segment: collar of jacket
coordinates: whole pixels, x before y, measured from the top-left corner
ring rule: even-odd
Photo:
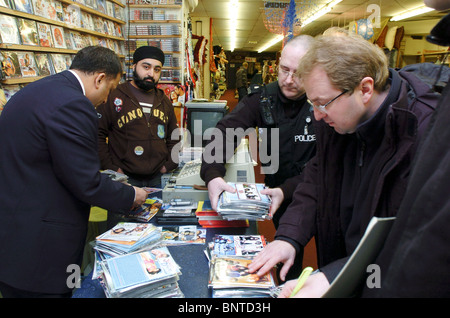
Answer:
[[[387,103],[383,106],[388,108],[386,119],[386,134],[392,137],[393,140],[398,140],[397,138],[406,132],[410,136],[414,137],[417,125],[417,119],[412,110],[415,105],[408,98],[410,91],[412,88],[407,81],[402,79],[397,71],[390,69],[390,86],[388,95],[384,103]],[[325,122],[321,121],[317,122],[314,118],[314,121],[317,127],[317,131],[321,131],[320,135],[336,135],[338,139],[339,135],[333,128],[328,126]],[[318,140],[323,139],[322,136],[317,138]],[[325,140],[326,144],[329,140]],[[411,119],[414,122],[410,122]]]
[[[140,107],[139,101],[137,99],[131,91],[129,87],[130,83],[130,81],[126,81],[126,82],[119,84],[117,87],[118,90],[125,95],[138,107]],[[155,108],[161,105],[163,99],[165,95],[165,94],[161,89],[157,88],[156,87],[153,91],[155,95],[154,100],[154,106]]]

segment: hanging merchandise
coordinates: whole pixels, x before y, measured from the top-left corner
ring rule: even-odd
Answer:
[[[351,32],[358,34],[364,38],[364,39],[368,40],[372,38],[374,34],[373,26],[372,23],[370,19],[359,19],[358,21],[351,25]]]
[[[263,21],[265,26],[268,31],[275,34],[284,36],[285,42],[291,39],[292,37],[300,34],[303,20],[317,10],[317,5],[316,1],[310,0],[305,0],[301,2],[297,2],[294,0],[287,2],[284,0],[265,0],[262,11]]]
[[[192,42],[192,26],[191,21],[189,18],[187,28],[187,32],[188,36],[187,37],[185,46],[186,56],[186,67],[188,71],[188,76],[190,81],[193,85],[195,88],[196,84],[196,80],[194,75],[193,64],[194,66],[194,61],[192,51],[193,53]]]
[[[206,47],[208,40],[203,36],[192,35],[192,39],[197,41],[194,50],[194,69],[197,76],[196,91],[196,96],[202,98],[203,98],[203,86],[204,84],[203,65],[207,62],[206,57]]]

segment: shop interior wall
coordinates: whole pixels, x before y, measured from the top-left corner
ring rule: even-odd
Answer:
[[[262,67],[264,60],[277,60],[278,52],[264,52],[260,53],[256,52],[240,51],[225,51],[227,57],[228,63],[226,67],[226,75],[227,89],[236,89],[235,81],[236,83],[235,76],[236,72],[245,60],[246,57],[252,58],[256,58],[256,63],[260,63]],[[255,62],[249,62],[249,72],[253,72]]]

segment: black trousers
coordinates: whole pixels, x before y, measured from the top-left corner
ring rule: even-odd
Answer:
[[[2,295],[3,298],[69,298],[72,296],[72,292],[70,292],[62,294],[50,294],[37,292],[33,292],[21,290],[13,287],[2,282],[0,282],[0,291]]]
[[[238,90],[238,94],[239,96],[238,101],[239,101],[244,97],[248,95],[248,91],[246,87],[239,87]]]

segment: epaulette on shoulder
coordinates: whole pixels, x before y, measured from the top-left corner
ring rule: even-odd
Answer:
[[[256,84],[251,84],[250,87],[249,91],[249,95],[255,94],[256,93],[260,93],[263,89],[264,85]]]

